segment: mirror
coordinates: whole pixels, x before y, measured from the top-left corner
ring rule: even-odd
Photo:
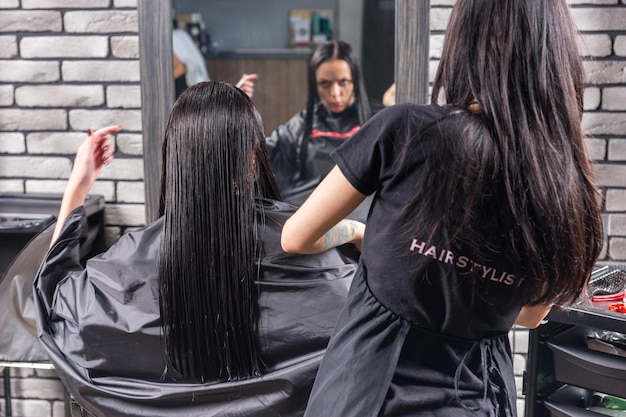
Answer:
[[[330,39],[341,39],[351,44],[360,60],[367,92],[370,99],[381,101],[384,92],[394,80],[394,56],[395,0],[317,0],[299,1],[296,6],[292,0],[273,0],[262,2],[255,0],[173,0],[173,13],[179,29],[185,30],[193,36],[204,55],[210,79],[236,83],[243,73],[256,73],[260,75],[255,85],[254,101],[262,115],[267,135],[305,107],[307,94],[307,76],[308,60],[315,45]],[[307,28],[305,36],[296,37],[295,25],[301,22]],[[196,28],[197,22],[204,28],[202,32]]]
[[[174,90],[171,39],[173,17],[172,12],[173,6],[177,13],[184,12],[183,3],[195,2],[194,7],[214,7],[214,11],[223,12],[225,7],[235,8],[234,19],[229,21],[218,13],[213,13],[232,33],[244,36],[247,43],[259,37],[265,43],[267,29],[284,24],[283,30],[288,31],[287,11],[294,6],[291,0],[272,0],[272,7],[268,7],[268,2],[259,2],[255,0],[175,0],[175,4],[150,0],[138,0],[141,62],[142,104],[144,147],[144,161],[147,221],[156,220],[158,209],[160,170],[160,148],[168,115],[174,100]],[[361,55],[364,77],[367,83],[379,82],[379,85],[367,85],[369,98],[382,99],[380,92],[385,90],[395,78],[399,94],[404,94],[404,98],[418,97],[420,103],[427,94],[421,91],[424,83],[413,82],[418,73],[427,75],[428,56],[421,61],[414,48],[418,22],[417,12],[424,14],[419,24],[421,32],[428,31],[429,0],[304,0],[298,3],[299,8],[327,6],[336,10],[337,32],[336,37],[348,41]],[[268,131],[284,121],[303,108],[306,97],[306,71],[290,71],[280,72],[275,66],[255,67],[224,67],[226,81],[236,81],[241,73],[264,69],[267,74],[278,74],[288,85],[281,94],[290,93],[294,85],[305,85],[293,102],[284,99],[275,101],[277,93],[270,88],[262,89],[260,79],[255,88],[255,101],[260,108],[258,101],[262,97],[269,101],[260,110]],[[380,61],[394,57],[384,76],[376,75],[366,67],[368,60]],[[389,23],[380,25],[385,35],[365,24],[365,19],[385,16],[387,23],[392,15],[398,23],[391,27]],[[208,20],[207,25],[213,42],[222,47],[228,46],[226,34],[220,44],[220,32]],[[286,49],[284,31],[281,40],[276,42],[271,48],[264,44],[268,50],[262,52],[279,54]],[[253,30],[244,24],[244,13],[257,18],[247,23],[260,24],[264,30]],[[283,106],[281,115],[272,121],[271,117],[262,113],[273,107]],[[215,79],[220,79],[220,66],[216,65],[215,69],[209,68],[209,75]],[[245,41],[239,53],[255,54]],[[396,33],[395,47],[391,48],[387,42],[391,39],[390,30]],[[373,4],[381,11],[371,18],[369,7]],[[428,35],[424,39],[426,47],[418,48],[419,53],[428,52]],[[426,71],[416,69],[416,61],[425,63]],[[207,21],[208,12],[201,12]],[[397,51],[407,52],[400,57]],[[293,84],[289,77],[303,77],[294,79]],[[281,43],[284,47],[275,47]]]

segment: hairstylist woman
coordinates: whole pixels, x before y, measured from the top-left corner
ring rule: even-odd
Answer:
[[[507,334],[514,323],[530,327],[538,326],[553,304],[575,301],[587,282],[602,245],[602,229],[598,194],[585,150],[581,125],[584,77],[575,29],[566,0],[458,0],[453,10],[432,95],[434,103],[443,91],[446,105],[401,104],[381,110],[333,155],[337,165],[284,227],[281,244],[289,252],[309,252],[323,241],[323,235],[368,195],[376,192],[364,239],[360,266],[314,385],[305,417],[419,416],[516,416],[513,366]]]

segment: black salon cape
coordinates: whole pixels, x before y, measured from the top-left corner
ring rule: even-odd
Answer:
[[[346,139],[359,129],[360,123],[355,105],[348,106],[342,113],[332,113],[322,103],[318,103],[313,110],[312,128],[316,133],[314,138],[309,139],[307,151],[306,168],[302,173],[300,169],[300,148],[304,136],[306,109],[295,115],[286,123],[276,128],[266,140],[271,164],[274,172],[282,195],[285,200],[297,205],[301,204],[321,180],[325,177],[335,164],[329,154],[344,143]]]
[[[314,108],[314,113],[311,138],[308,142],[305,170],[300,171],[300,148],[304,136],[306,109],[295,115],[286,123],[276,128],[266,140],[272,168],[275,173],[281,194],[284,199],[298,206],[302,204],[324,177],[328,174],[335,164],[330,155],[360,128],[358,113],[355,105],[348,106],[342,113],[334,113],[330,111],[320,101]],[[358,221],[365,222],[372,199],[369,197],[347,217]],[[374,102],[370,103],[373,113],[381,107]]]
[[[124,235],[109,251],[88,261],[85,269],[78,262],[78,247],[87,229],[84,208],[75,209],[65,222],[62,233],[43,261],[34,285],[39,336],[64,384],[79,404],[96,416],[302,416],[315,374],[339,312],[345,300],[355,268],[353,263],[334,250],[312,256],[285,254],[280,247],[280,233],[283,223],[293,213],[293,207],[285,203],[262,200],[257,204],[263,249],[260,263],[260,341],[263,359],[269,368],[261,377],[237,382],[198,384],[174,381],[175,373],[166,369],[164,364],[158,302],[157,259],[160,235],[163,224],[162,218],[141,230]]]

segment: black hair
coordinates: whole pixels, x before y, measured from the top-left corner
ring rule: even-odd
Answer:
[[[165,217],[158,262],[161,316],[165,342],[165,352],[169,362],[184,378],[202,382],[217,380],[235,380],[259,375],[262,365],[257,344],[258,296],[255,282],[258,273],[256,263],[259,253],[255,207],[256,197],[281,198],[269,164],[261,120],[251,100],[239,89],[226,83],[204,82],[189,87],[176,101],[168,121],[163,148],[160,214]]]
[[[431,239],[464,241],[479,256],[484,255],[493,232],[505,230],[505,235],[496,237],[503,247],[499,248],[518,265],[526,280],[517,293],[524,304],[574,301],[585,287],[602,246],[603,234],[599,194],[585,147],[581,124],[584,86],[584,73],[577,41],[578,35],[565,0],[458,0],[453,10],[432,92],[433,103],[443,94],[448,105],[457,105],[459,110],[439,122],[435,127],[447,133],[441,142],[439,159],[431,159],[427,176],[420,178],[416,193],[407,207],[413,219],[413,230],[432,230]],[[434,179],[442,187],[433,187]]]

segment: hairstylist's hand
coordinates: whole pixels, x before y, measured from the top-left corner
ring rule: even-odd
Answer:
[[[254,92],[254,81],[258,79],[258,74],[248,74],[244,73],[239,81],[237,82],[236,87],[240,88],[247,95],[251,98],[253,98]]]

